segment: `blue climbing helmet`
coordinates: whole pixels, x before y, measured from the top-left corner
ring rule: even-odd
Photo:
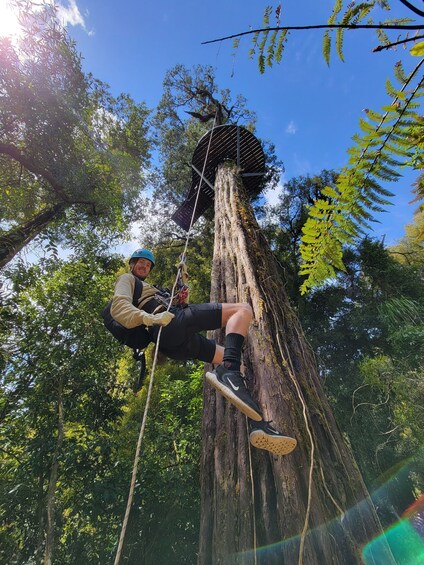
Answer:
[[[146,249],[139,249],[132,253],[132,254],[129,260],[129,262],[130,262],[135,259],[143,258],[149,260],[152,264],[152,269],[155,265],[155,258],[152,252]]]

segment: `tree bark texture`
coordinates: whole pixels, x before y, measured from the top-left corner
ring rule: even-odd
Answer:
[[[362,563],[361,550],[366,543],[382,533],[380,523],[352,455],[340,433],[318,377],[315,360],[288,300],[284,287],[284,276],[257,224],[235,165],[226,163],[219,165],[215,183],[215,242],[212,279],[211,300],[219,302],[249,302],[253,308],[254,318],[244,349],[247,382],[253,398],[259,402],[266,420],[271,420],[278,430],[297,439],[298,447],[288,456],[276,456],[250,445],[246,418],[205,383],[204,396],[202,475],[202,506],[200,536],[199,565],[257,565],[333,564],[346,565]],[[388,547],[385,554],[375,558],[375,564],[390,564],[394,562]],[[223,332],[216,331],[214,337],[223,344]]]

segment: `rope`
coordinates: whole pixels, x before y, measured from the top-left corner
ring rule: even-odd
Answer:
[[[126,509],[121,531],[118,547],[114,563],[114,565],[119,565],[124,541],[134,494],[137,471],[140,458],[141,446],[147,419],[148,409],[150,404],[151,394],[153,386],[153,380],[158,354],[158,348],[162,327],[160,327],[152,367],[152,375],[149,384],[147,398],[140,431],[138,438],[132,473],[132,477],[130,487]]]
[[[137,472],[140,459],[141,446],[144,435],[153,386],[154,377],[156,366],[162,329],[162,325],[159,330],[155,348],[154,361],[153,359],[151,374],[142,422],[137,442],[128,499],[117,550],[114,565],[119,565],[126,533],[131,508],[134,494]],[[215,115],[212,129],[206,153],[200,180],[198,187],[193,211],[182,257],[172,289],[171,296],[167,309],[169,312],[175,295],[175,291],[182,271],[182,265],[185,263],[187,250],[195,215],[204,174],[212,140],[213,130],[215,126],[218,109],[217,108]]]
[[[249,465],[250,478],[251,482],[252,509],[253,523],[253,538],[254,560],[254,565],[257,565],[257,539],[256,522],[255,499],[254,483],[252,462],[251,447],[249,439],[249,432],[248,417],[245,418],[246,424],[248,443]]]

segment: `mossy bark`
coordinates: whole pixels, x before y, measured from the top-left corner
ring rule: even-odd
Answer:
[[[229,162],[219,166],[215,183],[215,242],[212,279],[211,300],[221,302],[249,302],[253,308],[254,320],[246,340],[244,359],[249,389],[262,408],[265,419],[271,420],[277,429],[297,439],[298,447],[288,456],[275,456],[249,445],[246,419],[205,383],[204,395],[202,478],[202,502],[199,565],[238,564],[344,564],[362,564],[361,551],[365,544],[382,533],[375,511],[352,455],[340,433],[321,385],[312,351],[307,344],[299,322],[290,305],[284,287],[284,274],[272,254],[254,217],[236,167]],[[391,552],[387,550],[375,563],[393,563]],[[222,344],[223,334],[219,330],[214,336]]]

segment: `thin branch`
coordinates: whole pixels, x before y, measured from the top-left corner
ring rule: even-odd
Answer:
[[[424,25],[412,25],[378,24],[366,24],[362,25],[344,24],[320,24],[322,25],[302,26],[270,27],[252,30],[231,35],[212,40],[210,40],[200,43],[203,45],[240,37],[264,32],[277,31],[308,30],[315,29],[377,29],[400,30],[417,30],[424,29]]]
[[[399,1],[411,10],[418,15],[423,16],[424,16],[424,11],[421,10],[416,7],[406,0],[401,0]]]
[[[6,449],[0,446],[0,450],[8,456],[14,459],[21,465],[23,464],[23,461],[14,454],[10,452]]]
[[[72,199],[66,194],[65,189],[48,170],[45,169],[36,164],[32,159],[23,154],[19,148],[12,144],[6,144],[0,143],[0,153],[9,157],[23,166],[30,172],[37,176],[42,178],[50,185],[54,192],[61,200],[67,204],[82,204],[90,206],[93,208],[93,214],[96,214],[95,204],[92,200],[76,199]]]
[[[415,41],[419,39],[423,39],[424,35],[419,35],[413,37],[404,39],[396,42],[385,45],[380,45],[374,48],[372,52],[379,52],[383,50],[389,49],[392,47],[407,43],[408,42]]]
[[[0,153],[8,156],[22,165],[29,171],[38,176],[40,176],[50,184],[56,194],[66,203],[71,203],[71,201],[65,192],[63,187],[59,184],[50,172],[40,167],[29,158],[24,155],[17,147],[11,144],[6,144],[0,143]]]

